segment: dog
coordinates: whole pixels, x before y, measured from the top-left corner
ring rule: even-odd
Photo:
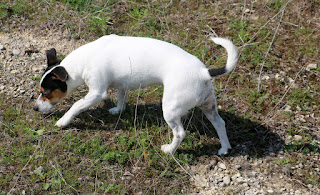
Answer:
[[[235,67],[237,63],[238,57],[237,49],[230,40],[223,38],[211,38],[212,41],[226,49],[228,55],[225,67],[214,69],[207,69],[205,65],[196,57],[190,54],[179,47],[167,42],[150,38],[112,35],[106,35],[92,42],[80,47],[69,54],[65,59],[60,62],[57,57],[55,48],[46,51],[48,66],[40,81],[40,94],[35,103],[34,110],[44,113],[48,112],[54,105],[70,94],[79,86],[85,84],[90,88],[87,95],[78,101],[56,122],[56,126],[62,128],[67,126],[80,113],[92,106],[107,98],[107,92],[108,88],[113,88],[117,89],[117,106],[108,110],[112,114],[118,114],[126,109],[127,95],[127,90],[137,88],[161,84],[164,88],[162,103],[163,117],[173,132],[173,138],[172,143],[160,146],[163,152],[172,154],[175,152],[185,136],[185,131],[181,122],[181,117],[194,107],[199,107],[213,125],[217,132],[221,143],[221,148],[218,152],[218,155],[225,155],[231,147],[227,135],[224,120],[219,116],[211,78],[231,72]]]

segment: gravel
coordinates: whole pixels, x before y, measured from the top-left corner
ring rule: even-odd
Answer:
[[[46,67],[46,63],[45,50],[54,47],[57,49],[58,55],[66,55],[76,48],[85,43],[82,41],[78,41],[65,39],[57,40],[55,33],[49,33],[45,36],[38,36],[29,31],[25,31],[23,32],[12,32],[8,33],[0,32],[0,95],[4,94],[16,98],[21,98],[29,100],[34,99],[38,93],[37,84],[38,86],[38,80]]]
[[[216,156],[209,157],[203,162],[199,162],[197,165],[191,166],[186,170],[193,176],[190,179],[191,187],[191,194],[286,194],[295,195],[302,194],[307,195],[316,194],[320,194],[318,186],[311,184],[305,184],[300,181],[289,176],[302,174],[303,169],[312,166],[315,171],[319,174],[319,167],[320,157],[318,153],[313,156],[306,156],[305,162],[287,162],[283,164],[276,163],[278,161],[283,162],[287,157],[285,153],[281,151],[275,154],[270,149],[270,154],[263,157],[259,157],[251,159],[241,153],[241,149],[245,150],[245,143],[240,143],[233,148],[239,150],[238,155],[220,158]],[[0,95],[4,95],[15,98],[22,98],[27,101],[31,102],[30,107],[38,94],[38,82],[44,69],[46,68],[46,64],[45,49],[56,48],[58,55],[66,55],[86,42],[82,40],[74,40],[69,38],[69,35],[59,32],[49,32],[44,35],[36,35],[27,30],[23,32],[9,32],[11,33],[0,32]],[[289,136],[285,137],[285,142],[289,144],[291,140],[302,141],[303,137],[299,135]],[[286,105],[284,111],[297,113],[299,110]],[[275,74],[274,78],[278,80],[284,80],[285,74]],[[300,121],[305,120],[313,116],[299,116],[295,118]],[[128,179],[132,176],[128,173],[124,179]],[[317,67],[314,65],[310,65],[310,70]],[[268,81],[272,77],[263,77]]]
[[[192,194],[266,194],[285,194],[289,195],[304,194],[308,195],[315,194],[319,194],[320,190],[316,186],[310,185],[305,185],[289,178],[288,173],[295,169],[295,168],[288,164],[283,171],[277,171],[278,167],[273,162],[262,159],[258,159],[253,162],[249,160],[247,163],[252,165],[250,169],[245,169],[235,167],[233,163],[236,162],[247,161],[244,156],[242,156],[229,158],[228,160],[233,161],[229,163],[225,162],[211,163],[208,171],[204,172],[202,168],[207,165],[203,164],[192,166],[187,170],[193,177],[189,179],[193,186]],[[297,169],[303,169],[304,165],[300,163]]]

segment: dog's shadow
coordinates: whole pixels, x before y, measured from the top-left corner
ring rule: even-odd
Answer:
[[[299,145],[286,145],[283,139],[275,132],[262,124],[250,120],[250,119],[242,117],[230,112],[219,111],[220,116],[225,120],[228,135],[232,148],[227,156],[242,156],[247,155],[251,158],[258,158],[268,156],[272,154],[276,154],[283,149],[294,148],[299,147]],[[108,110],[116,105],[110,101],[105,101],[103,105],[94,109],[89,110],[80,114],[68,127],[75,128],[81,131],[84,131],[89,129],[100,130],[127,130],[135,126],[138,128],[147,128],[153,126],[166,126],[165,120],[163,119],[161,105],[157,104],[147,105],[127,105],[127,109],[120,115],[111,115]],[[202,113],[201,110],[197,108],[189,112],[189,114],[182,119],[184,126],[184,128],[192,134],[197,134],[206,139],[209,140],[188,149],[182,147],[176,152],[181,153],[191,154],[196,157],[207,156],[215,156],[220,147],[220,143],[215,129]],[[64,111],[54,113],[58,117],[62,117]],[[314,148],[319,152],[319,148]],[[188,136],[184,139],[188,140]]]

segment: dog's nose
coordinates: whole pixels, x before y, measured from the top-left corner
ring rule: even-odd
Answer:
[[[34,111],[39,111],[39,110],[38,106],[35,106],[33,107]]]

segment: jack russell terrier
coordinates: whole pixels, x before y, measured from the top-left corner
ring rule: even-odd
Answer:
[[[208,69],[199,59],[180,48],[172,44],[151,38],[133,37],[112,35],[108,35],[100,38],[77,49],[72,52],[60,63],[56,56],[56,49],[46,50],[48,66],[40,81],[40,94],[36,101],[34,111],[47,112],[57,103],[63,98],[69,95],[79,86],[85,83],[89,88],[88,94],[73,105],[55,125],[59,127],[65,127],[80,113],[92,106],[107,98],[107,91],[109,87],[117,89],[117,106],[108,111],[112,114],[117,114],[125,110],[127,99],[127,90],[129,89],[161,84],[164,85],[162,105],[164,119],[173,131],[173,139],[171,144],[162,145],[161,150],[166,153],[174,153],[186,135],[180,118],[197,105],[213,125],[217,132],[221,143],[221,148],[218,152],[218,155],[226,154],[231,147],[227,136],[224,120],[219,116],[211,78],[220,75],[231,72],[235,68],[238,58],[237,49],[232,42],[227,39],[221,38],[210,38],[217,44],[221,45],[226,49],[228,56],[226,66],[221,68],[213,69]]]

